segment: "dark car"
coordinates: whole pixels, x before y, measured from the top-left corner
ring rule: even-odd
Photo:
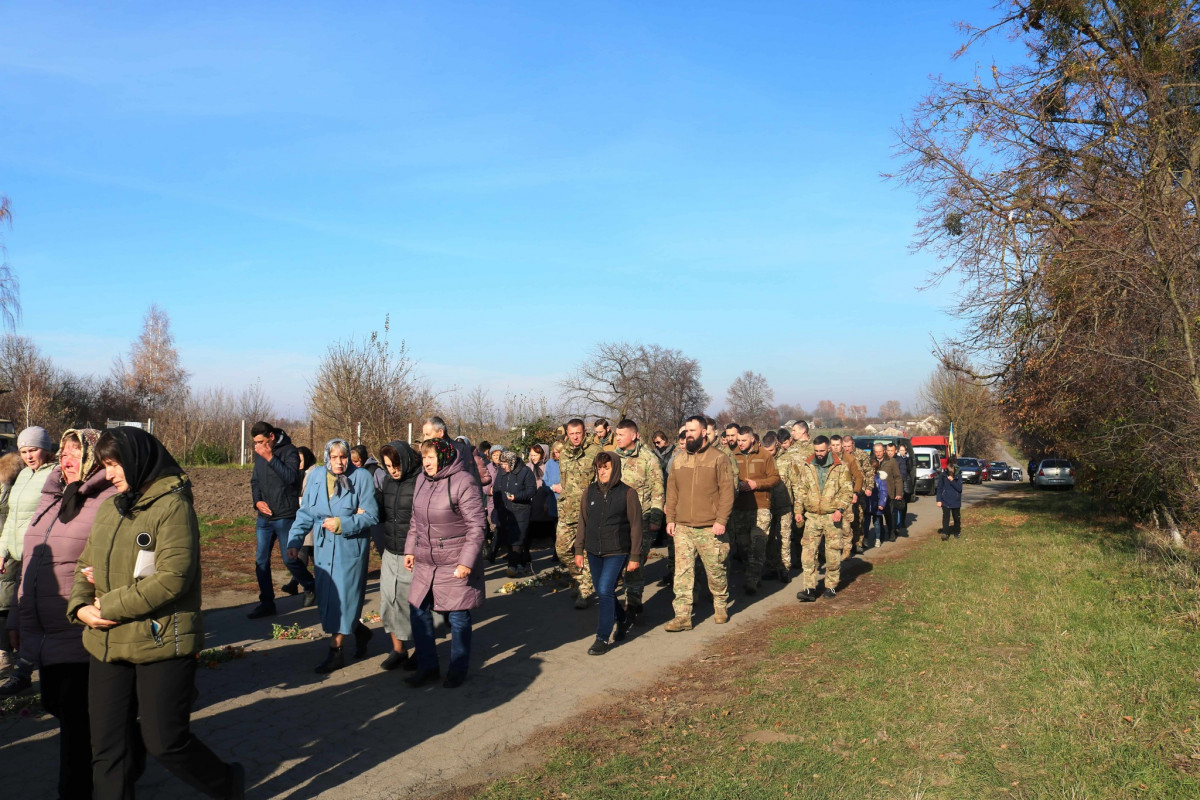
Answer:
[[[1009,481],[1013,480],[1013,468],[1005,462],[1001,461],[996,461],[990,463],[990,473],[991,479]]]
[[[978,459],[970,457],[961,457],[957,459],[957,466],[962,480],[967,483],[973,483],[978,484],[982,483],[985,466],[984,462]]]

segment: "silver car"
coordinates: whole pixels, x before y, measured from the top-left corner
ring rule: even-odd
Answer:
[[[1075,483],[1073,466],[1070,461],[1059,459],[1045,459],[1040,462],[1032,477],[1033,485],[1038,488],[1044,488],[1054,486],[1073,487]]]

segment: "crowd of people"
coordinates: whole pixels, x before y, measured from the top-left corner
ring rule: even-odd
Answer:
[[[377,461],[366,447],[335,438],[326,443],[321,460],[268,421],[255,423],[251,502],[256,514],[257,605],[247,615],[256,620],[277,614],[271,560],[277,545],[290,580],[279,589],[317,607],[329,647],[315,672],[329,674],[347,664],[346,646],[361,660],[375,632],[362,621],[371,548],[380,552],[379,613],[389,644],[381,669],[409,671],[405,681],[416,688],[436,681],[453,690],[467,679],[471,658],[472,612],[485,602],[485,568],[504,553],[508,578],[530,576],[537,537],[553,535],[555,557],[572,578],[575,609],[597,608],[597,625],[587,653],[601,656],[644,620],[645,567],[654,546],[667,546],[666,569],[659,584],[673,591],[673,615],[663,630],[678,633],[693,628],[698,570],[707,584],[715,625],[730,620],[730,571],[743,572],[742,592],[754,596],[763,580],[792,581],[794,545],[799,547],[800,603],[837,597],[843,560],[906,535],[915,469],[903,445],[877,443],[869,453],[857,448],[853,436],[811,436],[804,420],[762,432],[698,415],[686,419],[674,438],[657,429],[646,444],[635,420],[568,420],[554,441],[532,445],[526,452],[451,437],[441,417],[426,418],[418,447],[397,439],[380,447]],[[0,693],[13,694],[30,686],[32,670],[38,669],[44,706],[60,724],[59,798],[130,798],[148,753],[208,797],[241,797],[245,783],[241,765],[224,763],[188,730],[197,658],[204,638],[199,569],[199,531],[188,477],[158,440],[139,428],[67,430],[55,446],[45,429],[30,426],[18,436],[18,453],[0,457],[0,612],[6,619]],[[951,464],[938,479],[937,501],[943,512],[942,539],[959,535],[962,484]],[[443,674],[434,635],[438,615],[450,626],[449,661]]]

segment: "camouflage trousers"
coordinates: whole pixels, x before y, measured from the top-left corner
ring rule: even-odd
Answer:
[[[843,539],[842,556],[843,560],[851,556],[855,544],[862,542],[862,510],[858,502],[849,504],[843,515]]]
[[[699,556],[707,573],[709,590],[713,594],[714,610],[726,610],[728,599],[727,562],[729,552],[728,533],[719,537],[714,535],[711,527],[698,529],[677,523],[673,532],[676,552],[673,607],[677,617],[691,617],[695,574],[695,559]]]
[[[649,530],[650,523],[649,518],[643,518],[642,537],[642,544],[638,569],[626,571],[624,575],[624,581],[626,596],[642,597],[644,592],[646,561],[649,555],[656,533]]]
[[[559,561],[576,580],[581,597],[591,597],[595,592],[588,561],[585,557],[583,568],[578,568],[575,564],[575,545],[579,522],[577,514],[561,514],[567,503],[560,505],[560,516],[557,524],[555,549]]]
[[[840,580],[840,569],[842,558],[843,536],[843,523],[834,523],[831,515],[806,514],[806,523],[802,541],[803,590],[816,589],[818,582],[817,566],[818,552],[822,537],[825,541],[825,586],[829,589],[836,589]]]
[[[778,515],[773,515],[767,549],[767,569],[772,570],[783,570],[790,571],[792,564],[792,548],[791,541],[794,517],[792,512]]]
[[[734,546],[742,552],[746,561],[746,585],[756,587],[760,582],[766,558],[768,540],[771,523],[771,514],[769,509],[734,509],[731,513],[729,525]]]

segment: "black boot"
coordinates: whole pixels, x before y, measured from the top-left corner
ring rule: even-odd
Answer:
[[[359,622],[355,628],[354,634],[356,646],[355,649],[355,659],[361,659],[366,655],[368,643],[374,634],[371,629]]]
[[[817,599],[818,595],[815,589],[805,589],[797,593],[796,597],[801,603],[813,602]]]
[[[329,674],[344,667],[344,659],[343,648],[337,647],[330,647],[328,653],[323,661],[313,670],[318,674]]]

